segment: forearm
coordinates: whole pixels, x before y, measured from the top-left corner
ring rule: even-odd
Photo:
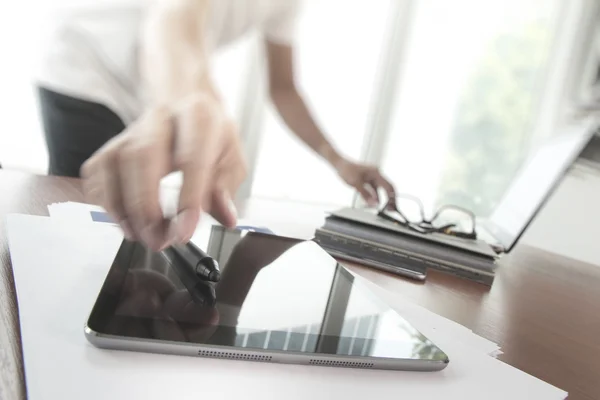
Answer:
[[[210,80],[208,52],[206,45],[206,17],[209,5],[209,0],[155,0],[150,7],[143,24],[141,33],[140,66],[143,86],[150,105],[167,105],[194,94],[199,93],[206,93],[217,99],[217,95]]]
[[[342,157],[320,129],[302,97],[298,92],[295,87],[288,87],[271,90],[271,98],[280,115],[291,131],[314,151],[335,168],[342,159]]]

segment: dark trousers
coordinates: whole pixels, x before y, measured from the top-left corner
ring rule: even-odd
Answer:
[[[125,126],[122,120],[110,109],[100,104],[79,99],[54,92],[44,88],[39,88],[38,92],[43,126],[49,155],[49,166],[48,173],[52,175],[72,177],[79,177],[81,165],[109,140],[123,131]]]

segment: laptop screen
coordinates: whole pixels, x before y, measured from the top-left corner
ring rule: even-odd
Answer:
[[[543,144],[524,165],[492,215],[484,225],[486,229],[494,236],[507,251],[511,250],[536,215],[593,136],[595,125],[593,120],[586,120],[569,127],[565,132]]]

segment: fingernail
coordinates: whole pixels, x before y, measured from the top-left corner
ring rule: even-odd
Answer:
[[[135,240],[135,236],[131,227],[128,221],[126,220],[122,220],[119,224],[123,232],[125,239],[129,241],[133,241]]]
[[[372,198],[370,200],[369,198],[367,202],[369,206],[374,207],[378,206],[378,204],[377,200],[376,200]]]
[[[175,219],[174,224],[175,229],[174,234],[174,238],[175,242],[180,243],[186,243],[190,241],[195,231],[196,227],[196,221],[198,220],[197,211],[188,209],[179,213]]]

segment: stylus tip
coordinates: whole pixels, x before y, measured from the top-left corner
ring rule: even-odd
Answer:
[[[221,276],[220,271],[216,270],[212,270],[214,271],[211,271],[208,277],[209,278],[208,280],[212,282],[219,282],[221,278]]]

